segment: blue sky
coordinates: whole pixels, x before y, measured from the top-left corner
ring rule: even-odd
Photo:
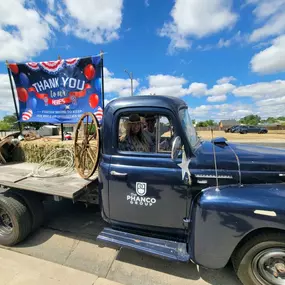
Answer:
[[[3,0],[0,4],[0,59],[2,63],[0,67],[0,117],[13,111],[13,107],[6,70],[5,60],[16,62],[56,60],[59,54],[62,58],[78,57],[98,54],[101,49],[106,53],[104,57],[105,68],[105,92],[107,101],[117,97],[130,95],[130,82],[124,68],[134,73],[135,95],[146,94],[168,95],[180,97],[187,102],[191,116],[197,120],[238,118],[253,113],[264,117],[285,115],[285,72],[285,0],[179,0],[173,1],[163,0],[96,0],[92,1],[82,0],[47,0],[10,0],[9,5]]]

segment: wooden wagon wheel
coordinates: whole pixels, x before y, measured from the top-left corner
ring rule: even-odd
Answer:
[[[99,159],[99,153],[100,149],[99,148],[100,144],[99,131],[99,127],[98,122],[94,114],[89,112],[83,114],[77,124],[75,134],[74,150],[75,152],[75,167],[80,176],[86,179],[87,178],[91,177],[94,173],[98,165]]]

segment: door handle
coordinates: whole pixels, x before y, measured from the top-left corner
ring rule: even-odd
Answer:
[[[123,177],[127,176],[127,173],[122,173],[114,171],[109,172],[112,174],[110,175]]]

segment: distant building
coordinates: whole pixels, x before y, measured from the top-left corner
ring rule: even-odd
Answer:
[[[220,129],[224,129],[229,128],[235,125],[239,125],[239,123],[235,120],[221,120],[219,123],[219,127]]]

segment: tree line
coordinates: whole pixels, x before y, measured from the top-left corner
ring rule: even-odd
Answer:
[[[251,114],[251,115],[246,116],[237,121],[238,123],[248,125],[254,125],[254,126],[259,124],[266,123],[272,124],[281,122],[281,124],[285,124],[285,118],[284,116],[276,117],[278,118],[270,117],[266,118],[268,119],[262,119],[260,116]],[[196,124],[196,121],[194,120],[193,119],[192,123],[197,125],[195,126],[198,127],[211,127],[218,126],[218,123],[213,120],[211,120],[201,121]]]
[[[0,131],[5,131],[16,130],[18,129],[17,118],[16,114],[12,114],[14,115],[8,115],[4,116],[2,120],[0,120]],[[46,124],[44,123],[30,122],[32,123],[21,123],[21,124],[23,128],[27,126],[34,127],[37,129]]]

